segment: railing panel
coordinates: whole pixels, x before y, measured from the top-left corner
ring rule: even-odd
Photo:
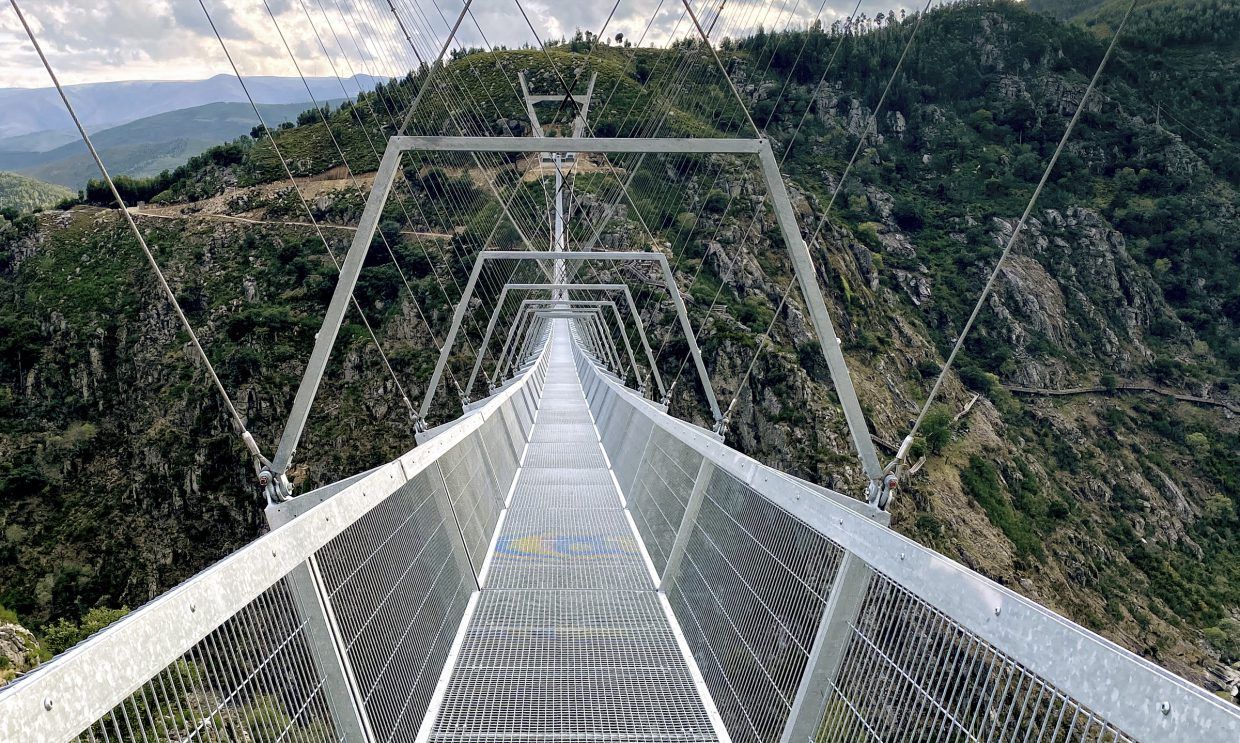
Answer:
[[[814,738],[818,741],[891,740],[927,741],[958,740],[1092,741],[1115,743],[1132,740],[1077,700],[1071,698],[881,574],[873,578],[857,620],[853,623],[841,670],[833,683]]]
[[[646,418],[635,414],[626,416],[622,420],[620,411],[616,411],[616,427],[624,426],[618,431],[618,443],[613,457],[613,450],[606,450],[611,459],[614,471],[621,488],[626,489],[625,495],[627,499],[631,485],[644,458],[647,443],[655,426]]]
[[[305,622],[299,618],[289,591],[281,581],[270,588],[187,651],[78,736],[78,741],[123,741],[127,743],[178,740],[246,740],[265,743],[281,741],[322,741],[338,739],[329,709],[325,684],[310,655]]]
[[[835,544],[767,500],[751,488],[725,473],[716,472],[708,485],[679,570],[666,591],[733,740],[769,741],[777,739],[788,717],[843,551]]]
[[[379,740],[402,739],[416,734],[474,583],[472,573],[457,560],[454,543],[461,538],[443,504],[446,496],[437,468],[428,469],[408,482],[316,553],[328,598],[333,608],[373,731]]]
[[[515,478],[520,450],[514,453],[513,444],[510,438],[502,415],[494,415],[482,425],[479,431],[484,453],[491,466],[491,470],[496,483],[498,499],[506,495],[506,487]],[[500,486],[504,486],[504,492],[498,492]]]
[[[505,432],[514,452],[515,459],[519,463],[527,438],[527,432],[522,430],[517,411],[511,407],[501,410]],[[515,401],[518,405],[523,404],[519,398]]]
[[[523,433],[523,438],[528,436],[529,431],[532,428],[535,410],[532,394],[528,389],[523,389],[519,395],[519,399],[513,409],[517,415],[520,428]]]
[[[638,469],[630,493],[626,495],[629,506],[652,561],[660,574],[664,571],[703,457],[692,449],[661,429],[655,428],[645,448],[645,458]]]
[[[627,426],[632,415],[632,409],[609,398],[600,400],[598,405],[590,409],[599,428],[599,436],[603,442],[603,448],[608,450],[608,455],[620,456],[620,445],[627,431]]]
[[[702,498],[695,517],[677,527],[684,552],[661,582],[731,737],[739,741],[1041,741],[1213,741],[1231,743],[1240,739],[1240,711],[1197,687],[966,568],[885,528],[884,514],[840,494],[788,477],[722,445],[705,431],[667,416],[601,373],[579,349],[574,349],[583,381],[597,386],[590,408],[609,411],[603,442],[623,487],[648,552],[658,565],[679,503],[698,491]],[[693,459],[674,468],[663,455],[669,438],[701,455],[706,488],[692,492],[681,476]],[[629,480],[622,471],[636,457]]]
[[[440,458],[439,462],[454,511],[472,563],[477,570],[484,559],[502,507],[502,500],[510,483],[504,483],[504,493],[500,492],[478,440],[471,438],[464,441]]]

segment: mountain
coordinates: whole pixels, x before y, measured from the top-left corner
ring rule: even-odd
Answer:
[[[893,528],[1214,689],[1240,680],[1240,179],[1224,136],[1237,108],[1221,72],[1205,79],[1222,87],[1192,102],[1194,136],[1174,125],[1149,95],[1180,96],[1150,70],[1207,69],[1239,34],[1206,0],[1164,20],[1165,36],[1138,35],[1122,46],[1086,111],[913,449],[919,464],[893,503]],[[1099,29],[994,0],[953,4],[931,11],[828,223],[823,211],[886,80],[912,30],[913,18],[868,25],[842,38],[822,27],[732,41],[722,51],[740,92],[780,148],[800,130],[784,171],[806,234],[823,227],[814,255],[870,425],[880,441],[900,441],[928,392],[1106,47]],[[250,539],[262,529],[261,505],[248,461],[133,242],[102,189],[93,187],[82,207],[0,222],[0,547],[0,602],[37,630],[101,607],[136,606]],[[649,158],[633,179],[634,201],[599,238],[603,245],[643,245],[648,225],[656,248],[672,252],[716,390],[736,402],[728,442],[786,471],[856,495],[862,479],[821,358],[795,291],[747,388],[737,388],[791,276],[773,220],[751,218],[761,199],[753,169],[725,162],[709,177],[680,161]],[[295,225],[305,214],[267,140],[245,139],[206,151],[167,176],[121,183],[127,199],[148,202],[141,225],[256,440],[276,441],[337,274],[314,233]],[[465,281],[468,251],[488,237],[501,207],[470,178],[411,159],[381,227],[411,291],[375,245],[356,295],[400,376],[416,388],[427,379],[452,310],[439,279]],[[301,491],[391,459],[409,446],[411,424],[364,329],[354,316],[344,329],[292,473]],[[330,127],[311,121],[275,133],[314,215],[328,225],[355,224],[364,196],[341,171],[335,140],[358,172],[376,167],[373,139],[394,131],[376,111],[409,96],[403,80],[331,115]],[[451,64],[494,105],[496,133],[521,131],[524,112],[505,73],[524,69],[532,85],[555,86],[559,69],[585,65],[586,48],[564,43],[547,49],[465,54]],[[657,101],[641,82],[671,50],[642,50],[632,72],[621,49],[601,48],[589,56],[607,100],[590,109],[599,136],[641,131]],[[584,156],[573,197],[596,218],[604,180]],[[706,423],[694,385],[682,384],[670,403],[675,414]],[[674,116],[674,133],[717,134],[713,121],[685,107]],[[670,303],[642,289],[646,327],[669,326]],[[444,105],[428,98],[411,131],[442,132]],[[675,376],[686,343],[670,334],[661,360],[667,378]],[[715,78],[689,97],[731,106],[731,91]],[[403,210],[416,230],[442,233],[444,244],[402,232]],[[442,393],[432,416],[442,422],[460,410]],[[521,184],[520,164],[504,160],[498,177]],[[822,86],[817,83],[836,44],[842,49]],[[329,230],[334,251],[347,245],[347,231]],[[1193,30],[1193,17],[1225,25]]]
[[[211,103],[205,105],[158,114],[92,133],[92,140],[112,174],[136,177],[150,176],[181,165],[190,158],[221,142],[247,135],[259,123],[249,103]],[[0,168],[16,171],[38,179],[76,189],[84,187],[87,181],[99,175],[97,167],[79,139],[75,135],[72,142],[42,151],[0,151]],[[264,121],[273,127],[285,122],[296,120],[298,114],[311,107],[307,101],[285,104],[259,104]],[[37,135],[22,135],[5,141],[27,140]],[[320,103],[336,105],[341,99],[321,99]]]
[[[222,74],[205,80],[185,81],[126,81],[82,84],[67,86],[66,91],[86,127],[93,132],[157,114],[221,102],[248,102],[236,77]],[[0,138],[39,133],[68,133],[76,137],[76,132],[55,88],[0,88],[0,109],[6,112],[0,123]],[[307,101],[307,84],[316,100],[341,98],[341,83],[336,77],[311,77],[303,80],[295,77],[255,76],[246,78],[247,87],[257,103],[274,104],[290,104]],[[359,87],[367,91],[382,79],[367,75],[358,75],[342,82],[350,94]]]
[[[80,136],[74,131],[45,131],[0,138],[0,153],[16,153],[43,152],[77,140]]]
[[[15,209],[20,213],[50,207],[63,200],[75,195],[65,188],[33,179],[19,174],[0,171],[0,209]]]

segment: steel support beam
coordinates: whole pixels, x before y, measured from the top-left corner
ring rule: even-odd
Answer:
[[[394,136],[389,139],[388,149],[427,151],[541,153],[566,152],[617,153],[719,154],[756,155],[762,150],[765,140],[742,138],[659,138],[521,137]]]
[[[339,277],[305,371],[297,392],[275,456],[272,462],[272,469],[277,476],[283,477],[296,450],[354,289],[393,183],[401,158],[401,149],[389,146],[384,153],[357,229],[339,272]]]
[[[445,341],[428,385],[428,389],[419,412],[420,418],[424,419],[428,413],[433,397],[433,392],[437,387],[445,367],[452,348],[451,339],[454,339],[459,329],[481,272],[483,265],[483,261],[479,260],[474,265],[463,292],[461,300],[456,304],[448,336]]]
[[[298,615],[305,622],[307,646],[324,683],[324,694],[333,723],[345,741],[376,741],[365,706],[361,686],[357,681],[348,654],[343,634],[338,625],[314,555],[310,555],[284,578]],[[270,529],[278,528],[293,518],[291,511],[269,506],[265,512]]]
[[[873,572],[861,559],[849,552],[845,552],[832,585],[789,716],[780,739],[780,743],[797,743],[814,740],[821,724],[825,705],[840,669],[852,635],[852,626],[858,615]]]
[[[716,468],[708,458],[703,457],[691,492],[672,547],[660,578],[659,590],[664,593],[679,571],[679,565],[683,557],[696,522],[697,516],[707,488]]]
[[[884,472],[875,448],[841,348],[842,341],[838,336],[819,285],[812,257],[800,231],[777,161],[767,140],[762,140],[759,158],[778,224],[793,264],[795,274],[826,360],[831,377],[841,403],[854,445],[870,483],[870,501],[876,500],[883,485]]]
[[[623,365],[618,350],[615,345],[614,340],[610,333],[604,326],[602,319],[603,313],[599,312],[594,317],[594,321],[598,333],[605,341],[612,358],[613,364],[617,374],[622,376],[623,372]]]
[[[499,356],[497,356],[497,364],[495,372],[493,375],[493,382],[498,384],[503,380],[501,375],[509,354],[509,350],[514,340],[521,336],[520,329],[526,320],[526,315],[519,312],[518,313],[509,329],[504,345]]]

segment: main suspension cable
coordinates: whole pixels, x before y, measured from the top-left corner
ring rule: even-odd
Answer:
[[[156,277],[161,289],[172,307],[224,403],[244,442],[254,459],[256,472],[270,464],[260,451],[204,349],[199,338],[181,307],[158,262],[133,218],[83,124],[44,52],[41,45],[16,0],[9,1],[75,125],[81,137],[139,245]]]
[[[1012,251],[1053,170],[1099,79],[1123,31],[1137,0],[1131,0],[1109,44],[1076,108],[1020,218],[1015,226],[970,315],[958,337],[909,433],[902,441],[898,449],[895,462],[900,463],[905,460],[917,433],[940,390],[953,364],[1001,272],[1004,262]]]
[[[815,231],[807,242],[807,246],[811,248],[816,244],[823,230],[830,222],[830,212],[860,153],[868,139],[870,130],[877,127],[877,118],[913,44],[926,14],[934,0],[928,0],[922,12],[917,15],[913,29],[875,107],[867,118],[856,146],[846,166],[834,188]],[[726,422],[733,411],[740,397],[741,392],[747,384],[758,359],[766,347],[776,322],[797,282],[795,276],[786,284],[779,302],[764,333],[759,337],[755,351],[724,415]],[[832,342],[832,339],[818,339],[821,344]]]

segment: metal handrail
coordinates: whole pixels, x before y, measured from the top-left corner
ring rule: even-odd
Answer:
[[[434,438],[393,460],[349,481],[346,486],[332,485],[307,493],[281,505],[297,517],[243,547],[37,669],[0,688],[0,741],[68,741],[85,731],[244,608],[310,559],[313,555],[390,496],[438,463],[443,456],[476,437],[487,421],[515,405],[535,407],[549,351],[544,347],[537,363],[527,369],[521,379],[493,395],[480,408]]]
[[[610,422],[619,420],[615,411],[622,405],[631,411],[623,423],[631,431],[640,419],[692,449],[704,461],[747,486],[763,498],[805,524],[878,574],[925,602],[977,642],[987,644],[1036,676],[1047,687],[1087,708],[1114,730],[1141,741],[1216,741],[1226,743],[1240,739],[1240,710],[1176,675],[958,563],[885,527],[878,519],[843,504],[848,496],[807,486],[724,445],[706,430],[666,415],[600,370],[577,346],[573,346],[580,375],[606,447]],[[814,709],[816,722],[822,712]]]

